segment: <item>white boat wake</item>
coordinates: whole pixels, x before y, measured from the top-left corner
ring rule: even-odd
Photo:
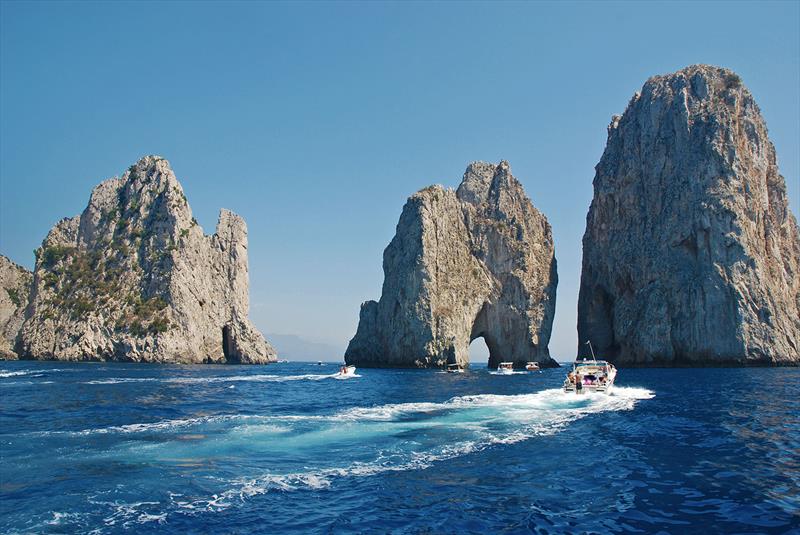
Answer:
[[[338,372],[331,374],[313,374],[291,375],[258,374],[250,375],[227,376],[207,377],[168,377],[164,378],[156,377],[128,378],[109,378],[87,381],[83,384],[100,385],[107,385],[129,383],[155,383],[178,384],[207,384],[231,382],[279,382],[302,381],[317,381],[329,379],[337,379],[342,378]],[[361,377],[358,375],[352,375],[348,377]]]
[[[284,492],[325,490],[342,478],[367,477],[382,473],[426,469],[435,464],[485,450],[558,433],[581,418],[605,412],[633,410],[637,403],[654,397],[654,392],[643,388],[617,387],[610,395],[590,393],[579,396],[555,388],[518,396],[487,394],[454,397],[442,402],[414,402],[350,407],[327,414],[219,414],[95,428],[74,432],[51,432],[46,434],[67,435],[73,440],[85,440],[85,435],[121,436],[114,445],[96,454],[102,461],[164,464],[204,462],[234,452],[261,459],[273,459],[275,467],[229,479],[214,478],[206,483],[219,490],[206,497],[169,494],[153,504],[136,504],[93,497],[91,503],[108,508],[108,525],[130,526],[153,522],[168,522],[170,514],[193,515],[226,510],[259,495],[277,491]],[[146,434],[161,434],[158,440],[134,438]]]

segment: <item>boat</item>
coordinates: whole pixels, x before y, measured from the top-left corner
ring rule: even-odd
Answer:
[[[455,363],[451,364],[448,364],[446,370],[449,373],[464,373],[465,371],[464,367],[461,364]]]
[[[529,371],[539,371],[540,369],[539,364],[536,362],[527,362],[525,368]]]
[[[514,369],[513,368],[513,362],[500,362],[498,368],[497,367],[497,372],[501,374],[513,374]]]
[[[339,371],[336,375],[339,377],[350,377],[355,376],[356,368],[355,366],[344,364],[346,365],[341,365]]]
[[[588,392],[598,392],[608,394],[612,390],[617,373],[615,366],[607,361],[597,359],[594,353],[590,343],[589,344],[592,355],[591,359],[584,358],[576,360],[566,378],[563,385],[564,392],[580,394]]]

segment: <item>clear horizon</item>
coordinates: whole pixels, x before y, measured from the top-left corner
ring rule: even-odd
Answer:
[[[607,125],[649,77],[703,62],[735,70],[754,96],[768,125],[795,217],[800,210],[800,2],[505,3],[142,3],[2,2],[0,16],[0,253],[31,269],[34,250],[57,221],[81,213],[95,184],[122,171],[147,153],[168,158],[205,233],[213,234],[219,209],[226,208],[244,216],[249,228],[251,318],[263,333],[289,333],[343,350],[357,326],[360,303],[381,296],[383,248],[390,242],[406,197],[433,182],[456,188],[469,162],[507,160],[535,206],[547,216],[555,237],[559,279],[557,309],[549,351],[558,362],[571,360],[577,348],[576,320],[582,241],[595,167],[605,147]]]

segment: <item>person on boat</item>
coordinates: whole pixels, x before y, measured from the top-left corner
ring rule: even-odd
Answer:
[[[570,384],[575,384],[575,377],[573,372],[571,370],[568,374],[568,380]]]
[[[583,389],[582,380],[579,374],[578,376],[577,374],[575,383],[576,389],[576,394],[578,393],[582,393],[582,387]]]

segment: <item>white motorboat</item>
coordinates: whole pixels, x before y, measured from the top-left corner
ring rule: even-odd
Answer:
[[[564,392],[574,392],[578,394],[589,392],[595,392],[608,393],[612,390],[617,373],[617,370],[614,365],[604,360],[597,360],[589,343],[592,354],[592,358],[577,359],[573,364],[572,369],[568,374],[563,385]]]
[[[513,374],[514,370],[513,366],[513,362],[500,362],[497,369],[497,372],[501,374]]]
[[[527,362],[525,368],[529,371],[539,371],[540,369],[539,364],[536,362]]]
[[[356,367],[351,365],[341,365],[339,371],[336,375],[340,377],[350,377],[355,376]]]
[[[455,364],[448,364],[446,370],[449,373],[464,373],[465,371],[464,367],[457,363],[453,363]]]

